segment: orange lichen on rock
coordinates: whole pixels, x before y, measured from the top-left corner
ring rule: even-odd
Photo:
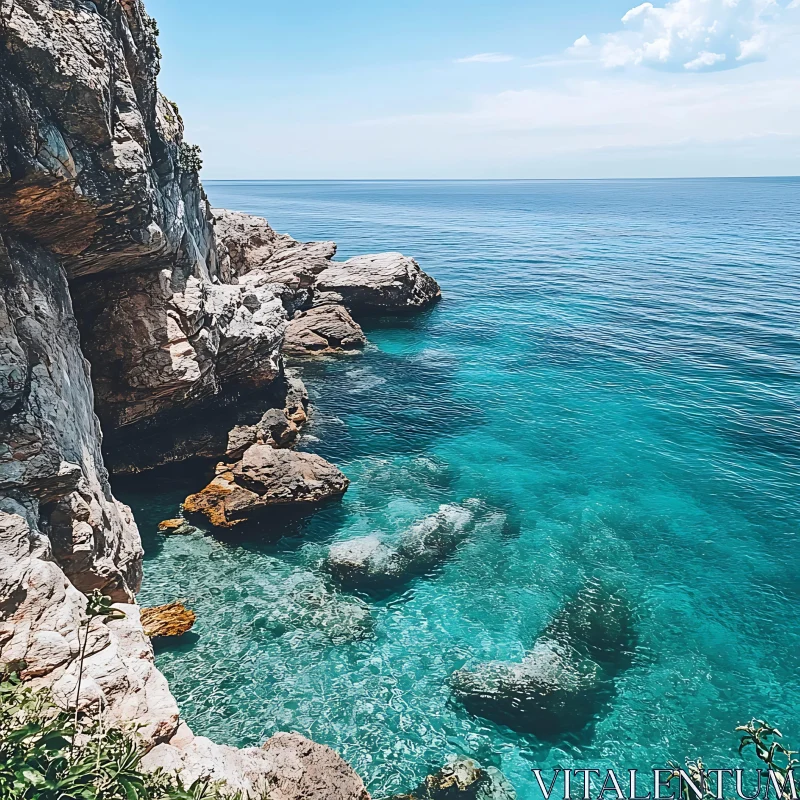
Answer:
[[[179,528],[185,524],[185,520],[181,518],[174,518],[165,520],[159,523],[158,528],[159,531],[175,530]]]
[[[148,637],[179,636],[191,629],[196,619],[195,613],[184,606],[181,602],[176,601],[160,606],[140,609],[140,618],[145,633]]]

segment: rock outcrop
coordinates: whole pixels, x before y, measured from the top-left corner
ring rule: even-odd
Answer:
[[[429,775],[421,785],[408,794],[394,796],[388,800],[515,800],[516,794],[511,784],[500,771],[492,767],[484,768],[473,759],[462,757],[452,757],[444,767],[435,774]]]
[[[20,515],[0,512],[0,663],[14,667],[35,687],[48,686],[62,707],[74,706],[78,672],[78,655],[86,624],[86,598],[67,578],[57,562],[48,538],[34,528]],[[83,708],[102,702],[110,723],[136,723],[145,742],[150,744],[169,739],[178,727],[178,708],[165,679],[154,665],[152,649],[139,621],[139,608],[131,604],[117,604],[116,608],[124,612],[124,619],[104,622],[99,618],[92,619],[89,629],[79,704]]]
[[[623,594],[607,590],[600,582],[591,581],[556,615],[521,662],[491,662],[455,672],[451,679],[454,695],[470,712],[524,732],[532,732],[544,738],[585,728],[613,694],[615,677],[632,663],[637,640],[633,614]]]
[[[405,531],[396,542],[388,542],[375,534],[331,545],[324,566],[344,588],[374,593],[393,591],[412,579],[436,566],[458,547],[474,526],[475,501],[468,501],[464,506],[444,505],[436,512]]]
[[[238,462],[232,466],[224,463],[217,466],[217,475],[203,490],[186,498],[183,510],[190,514],[203,514],[216,527],[230,528],[256,516],[267,508],[312,506],[343,495],[350,483],[341,471],[316,454],[276,449],[268,444],[256,444],[249,447]]]
[[[361,328],[353,319],[345,307],[341,305],[332,304],[315,306],[306,311],[297,312],[287,326],[284,339],[283,350],[284,354],[292,356],[310,356],[357,350],[365,345],[366,339]]]
[[[159,606],[140,609],[140,619],[145,635],[151,638],[158,637],[174,637],[181,636],[192,628],[196,619],[194,612],[188,609],[179,600],[174,602]]]
[[[232,404],[247,387],[271,387],[282,380],[281,350],[287,319],[308,300],[291,264],[316,260],[311,275],[323,270],[334,252],[332,245],[294,247],[282,236],[270,271],[246,271],[215,237],[214,223],[176,107],[159,94],[156,83],[159,63],[156,29],[139,0],[17,0],[0,8],[0,660],[37,686],[49,686],[63,707],[74,702],[77,685],[79,642],[89,626],[79,705],[101,704],[108,723],[136,723],[147,747],[167,742],[200,752],[203,747],[179,721],[177,705],[157,668],[134,601],[141,579],[142,548],[131,510],[113,497],[101,451],[101,422],[107,431],[129,430],[133,442],[145,428],[161,420],[186,422],[185,409],[221,397]],[[366,799],[367,795],[358,777],[328,749],[301,740],[274,740],[250,773],[224,772],[234,785],[249,790],[268,777],[277,797]],[[86,622],[86,593],[96,589],[111,597],[124,619]],[[291,422],[298,425],[308,406],[299,389],[284,386]],[[226,446],[228,426],[208,447]],[[225,763],[239,763],[237,751],[226,748]],[[297,482],[308,479],[308,469],[297,467]],[[188,457],[193,447],[185,444],[180,457]]]
[[[200,777],[209,777],[214,781],[224,781],[230,789],[266,793],[273,800],[369,800],[369,795],[362,781],[344,761],[330,748],[313,742],[296,733],[280,733],[273,736],[260,748],[239,749],[217,745],[205,738],[192,736],[187,728],[183,736],[178,736],[169,744],[160,745],[147,754],[142,765],[149,769],[161,769],[179,773],[187,785]]]
[[[399,253],[381,253],[383,254],[359,256],[340,263],[333,263],[317,276],[315,287],[322,292],[334,292],[342,296],[344,305],[354,313],[413,310],[423,308],[437,301],[441,296],[440,288],[434,279],[422,271],[416,261]]]

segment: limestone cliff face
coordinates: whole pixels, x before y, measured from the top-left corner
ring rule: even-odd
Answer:
[[[280,355],[288,322],[294,317],[294,348],[300,355],[363,343],[363,335],[348,311],[418,308],[438,298],[438,286],[411,260],[394,253],[332,265],[333,242],[303,244],[273,231],[265,220],[209,209],[177,108],[157,92],[159,57],[155,26],[139,0],[0,0],[0,665],[14,663],[31,681],[50,686],[65,704],[76,690],[78,642],[87,593],[98,588],[125,609],[126,620],[92,624],[80,705],[102,701],[111,719],[137,722],[150,746],[153,765],[178,766],[193,776],[205,771],[246,790],[266,780],[280,798],[369,800],[362,782],[333,752],[301,738],[272,740],[262,750],[238,751],[196,738],[179,720],[177,705],[153,660],[153,651],[140,625],[135,599],[141,580],[142,547],[130,509],[113,497],[101,451],[102,429],[113,436],[127,472],[189,457],[193,452],[215,457],[228,448],[227,430],[206,424],[214,409],[234,407],[247,387],[269,385],[278,408],[291,407]],[[253,423],[244,409],[239,424]]]
[[[98,587],[125,610],[125,620],[92,623],[79,703],[84,706],[102,701],[110,719],[137,723],[150,746],[165,742],[193,774],[208,772],[246,790],[266,778],[289,788],[280,796],[296,797],[323,756],[350,780],[342,798],[367,797],[360,779],[330,751],[302,739],[295,754],[297,779],[284,776],[273,761],[204,743],[200,753],[188,728],[180,725],[177,704],[153,662],[153,650],[142,629],[134,599],[141,582],[142,547],[130,510],[113,497],[101,452],[101,422],[108,430],[147,420],[216,393],[224,382],[270,383],[281,371],[280,352],[287,313],[285,289],[263,279],[232,286],[228,251],[216,241],[211,213],[184,140],[179,112],[157,91],[158,54],[154,25],[138,0],[18,0],[0,3],[0,664],[12,664],[34,683],[50,686],[64,705],[75,701],[79,632],[85,618],[85,593]]]

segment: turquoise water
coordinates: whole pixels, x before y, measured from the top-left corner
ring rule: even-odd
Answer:
[[[800,179],[558,182],[212,183],[206,186],[213,204],[265,215],[275,228],[301,239],[336,239],[340,257],[392,249],[413,255],[442,284],[444,299],[435,309],[412,318],[374,321],[365,326],[371,344],[362,355],[324,361],[304,369],[315,412],[303,445],[339,465],[353,482],[343,501],[304,521],[268,524],[247,541],[226,540],[209,532],[165,539],[154,528],[200,480],[188,475],[120,484],[119,493],[136,511],[147,549],[142,604],[182,597],[199,613],[194,637],[156,656],[194,731],[234,745],[257,744],[277,730],[292,729],[337,748],[365,778],[376,796],[410,787],[452,753],[466,753],[504,770],[523,799],[538,797],[530,766],[649,767],[699,754],[714,767],[735,762],[735,724],[759,715],[800,737]],[[638,614],[639,652],[590,728],[545,741],[470,716],[450,698],[447,679],[455,669],[491,659],[519,659],[553,615],[590,575],[624,585]],[[405,593],[367,603],[375,627],[359,640],[348,635],[348,601],[322,593],[319,565],[329,543],[376,531],[390,537],[443,504],[473,497],[508,512],[518,531],[489,514],[444,566],[410,584]]]

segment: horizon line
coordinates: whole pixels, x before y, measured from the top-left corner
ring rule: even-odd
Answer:
[[[386,182],[576,182],[625,181],[678,181],[701,180],[755,180],[774,179],[793,180],[800,179],[800,174],[764,174],[766,175],[685,176],[604,177],[568,178],[214,178],[200,179],[205,183],[218,183],[309,182],[343,182],[362,183],[371,182],[375,183]]]

